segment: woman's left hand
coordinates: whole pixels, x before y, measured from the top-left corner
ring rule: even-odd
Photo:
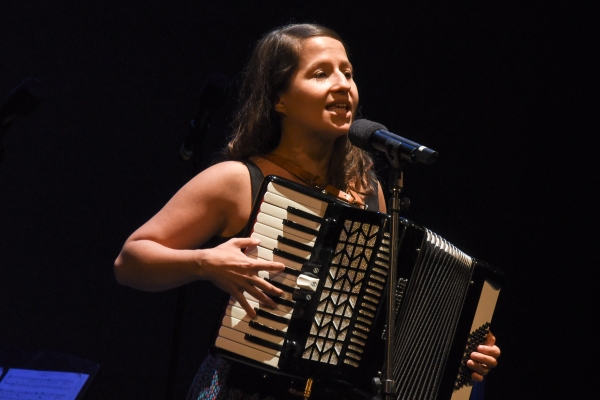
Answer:
[[[493,334],[489,332],[484,343],[478,346],[476,351],[471,353],[471,359],[467,361],[467,366],[474,371],[471,375],[471,379],[476,382],[480,382],[489,373],[491,369],[497,366],[497,360],[501,353],[499,348],[495,345],[496,339]]]

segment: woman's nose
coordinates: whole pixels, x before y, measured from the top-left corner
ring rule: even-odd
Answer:
[[[351,86],[349,78],[343,73],[339,70],[334,76],[333,81],[334,79],[333,85],[332,85],[334,90],[350,90]]]

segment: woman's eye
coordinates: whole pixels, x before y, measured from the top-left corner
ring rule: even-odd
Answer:
[[[326,77],[326,73],[322,71],[315,73],[315,77],[319,79],[325,78]]]
[[[350,71],[346,71],[345,74],[346,79],[352,79],[353,77],[353,73]]]

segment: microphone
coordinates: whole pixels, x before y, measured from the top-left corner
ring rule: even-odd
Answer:
[[[42,82],[35,78],[27,78],[10,93],[5,103],[0,109],[0,138],[6,133],[15,119],[20,116],[29,114],[36,110],[46,97],[47,92],[47,88]]]
[[[190,160],[199,141],[208,128],[211,119],[214,112],[221,107],[227,97],[227,87],[229,83],[229,79],[222,74],[216,73],[212,73],[202,87],[196,102],[196,111],[188,127],[188,131],[182,144],[179,154],[182,160],[186,161]]]
[[[431,149],[387,131],[387,129],[384,125],[364,119],[360,119],[353,122],[350,127],[348,134],[350,142],[354,145],[368,152],[376,153],[377,151],[385,153],[388,158],[393,165],[400,165],[401,159],[412,163],[431,164],[437,159],[438,153]]]

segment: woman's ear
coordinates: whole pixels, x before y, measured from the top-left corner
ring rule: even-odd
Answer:
[[[281,97],[278,97],[277,99],[274,107],[275,111],[281,114],[285,115],[285,106],[282,100],[281,101]]]

